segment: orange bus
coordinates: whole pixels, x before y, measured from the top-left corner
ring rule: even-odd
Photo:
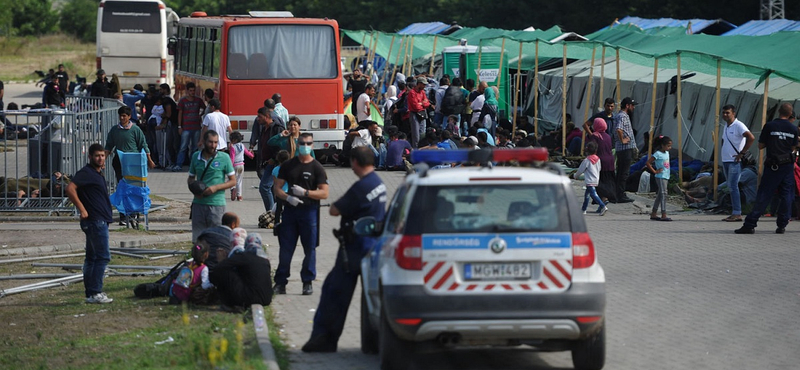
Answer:
[[[180,19],[175,54],[175,101],[179,100],[184,94],[187,82],[194,82],[197,86],[196,95],[200,97],[206,89],[211,88],[222,103],[221,112],[229,115],[233,129],[242,132],[247,143],[258,110],[266,99],[277,93],[281,94],[283,104],[291,115],[297,115],[302,123],[302,131],[314,133],[315,150],[341,147],[345,137],[343,102],[343,81],[339,55],[340,45],[338,24],[335,20],[295,18],[288,12],[252,12],[248,15],[208,16],[202,12],[196,12],[190,17]]]

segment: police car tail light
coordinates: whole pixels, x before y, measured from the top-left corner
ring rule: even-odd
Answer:
[[[493,151],[493,160],[497,162],[502,162],[515,161],[527,163],[532,162],[543,162],[548,160],[549,153],[546,148],[532,148],[528,149],[514,149],[510,150],[506,149],[496,150]]]
[[[572,233],[572,240],[573,262],[573,269],[588,268],[594,264],[595,260],[595,251],[593,243],[588,233]]]
[[[422,270],[422,250],[421,235],[404,235],[399,242],[397,247],[395,250],[395,257],[397,265],[403,269],[412,270]]]

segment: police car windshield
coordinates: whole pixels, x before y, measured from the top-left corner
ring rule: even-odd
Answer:
[[[541,185],[502,185],[488,184],[477,186],[425,186],[418,189],[411,207],[406,233],[411,234],[440,233],[531,232],[542,231],[571,231],[563,187],[557,184]]]

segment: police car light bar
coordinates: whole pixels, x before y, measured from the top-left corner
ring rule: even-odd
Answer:
[[[522,163],[539,162],[545,162],[550,157],[546,148],[526,148],[524,149],[505,149],[495,150],[491,149],[469,150],[464,149],[458,150],[414,150],[411,154],[411,161],[413,164],[422,163],[432,164],[461,163],[469,162],[484,163],[488,161],[499,162],[517,161]]]

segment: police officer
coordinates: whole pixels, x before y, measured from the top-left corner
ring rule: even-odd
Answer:
[[[783,234],[791,216],[791,207],[795,183],[794,174],[794,166],[795,160],[794,151],[798,145],[798,128],[792,124],[789,120],[793,113],[793,106],[785,102],[779,109],[779,118],[765,124],[759,138],[759,149],[766,149],[766,158],[764,162],[764,169],[757,193],[756,201],[752,210],[744,220],[744,225],[735,231],[736,234],[754,234],[758,220],[770,202],[777,188],[780,204],[777,214],[777,226],[776,233]]]
[[[350,231],[345,239],[345,253],[339,253],[335,265],[325,280],[322,290],[320,302],[315,315],[311,337],[301,349],[305,352],[336,352],[338,340],[342,333],[348,308],[360,275],[360,261],[374,244],[375,238],[352,235],[352,225],[358,218],[370,216],[380,222],[384,219],[386,204],[386,188],[379,177],[374,171],[374,155],[368,147],[358,147],[351,150],[351,169],[360,178],[342,197],[330,207],[330,216],[342,216],[340,226],[342,231]]]

